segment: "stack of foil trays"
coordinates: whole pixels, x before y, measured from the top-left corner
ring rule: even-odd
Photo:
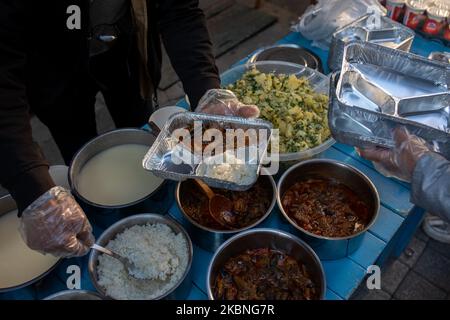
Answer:
[[[335,139],[341,142],[360,147],[376,146],[393,147],[392,133],[394,128],[403,125],[412,133],[426,140],[434,150],[450,159],[450,64],[434,61],[409,53],[369,43],[356,41],[348,44],[345,49],[341,72],[332,74],[330,89],[329,122],[330,129]]]
[[[212,187],[238,191],[248,190],[257,180],[271,138],[273,125],[269,122],[258,119],[251,119],[229,116],[224,116],[190,112],[185,112],[172,115],[159,134],[156,140],[143,159],[143,167],[159,177],[170,180],[181,181],[188,179],[199,179]],[[254,144],[234,151],[239,156],[239,152],[243,152],[242,156],[245,160],[243,164],[252,180],[245,184],[240,181],[231,181],[208,176],[203,172],[209,164],[208,160],[215,158],[205,158],[206,149],[197,151],[190,146],[186,148],[183,143],[179,140],[178,136],[184,129],[189,128],[196,130],[196,124],[200,125],[199,130],[200,137],[211,142],[210,146],[217,141],[214,137],[204,137],[202,130],[210,128],[227,131],[232,130],[240,131],[244,136],[249,128],[255,130],[258,136],[258,141]],[[218,154],[217,157],[223,158],[223,154]]]
[[[340,69],[344,52],[345,45],[350,42],[356,40],[361,41],[365,41],[378,44],[387,47],[404,51],[409,52],[415,35],[414,31],[403,25],[394,21],[388,17],[382,16],[377,17],[369,14],[358,19],[344,27],[336,31],[332,36],[328,61],[328,66],[332,71],[336,71]]]

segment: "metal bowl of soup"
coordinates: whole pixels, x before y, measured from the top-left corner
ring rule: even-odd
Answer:
[[[146,212],[165,213],[170,206],[172,201],[170,191],[174,184],[168,183],[145,170],[142,165],[142,159],[155,140],[155,135],[140,129],[125,128],[111,131],[97,137],[88,142],[77,152],[72,161],[69,170],[69,182],[73,193],[82,206],[94,221],[93,222],[104,228],[108,227],[111,222],[111,218],[120,219],[132,214]]]

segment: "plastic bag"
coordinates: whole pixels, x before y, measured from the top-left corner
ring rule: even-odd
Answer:
[[[298,23],[292,26],[292,30],[300,33],[309,40],[313,40],[312,45],[325,50],[329,50],[332,34],[338,29],[369,13],[385,15],[387,10],[380,4],[378,0],[319,0],[316,5],[311,5],[299,19]]]
[[[81,256],[87,253],[95,240],[92,234],[92,228],[86,216],[81,208],[70,193],[62,187],[56,186],[45,193],[24,210],[22,214],[19,230],[24,241],[30,248],[45,254],[48,253],[58,257],[66,257]]]
[[[373,147],[359,150],[359,154],[363,157],[374,162],[375,167],[379,172],[388,177],[394,177],[403,181],[410,182],[416,165],[419,159],[424,155],[431,152],[431,151],[427,145],[426,141],[417,136],[411,135],[405,127],[397,127],[394,131],[395,148],[390,149],[377,147]]]
[[[253,105],[248,105],[240,102],[236,96],[232,91],[224,89],[209,89],[205,94],[200,100],[197,107],[195,111],[205,113],[228,116],[237,116],[247,118],[255,118],[259,117],[260,111],[257,106]]]

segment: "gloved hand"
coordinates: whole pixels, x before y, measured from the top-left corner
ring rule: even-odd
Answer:
[[[427,146],[424,140],[414,135],[411,135],[405,127],[401,127],[394,130],[394,135],[395,147],[392,149],[377,147],[358,150],[361,156],[367,159],[375,162],[375,165],[380,172],[387,176],[391,176],[409,182],[411,181],[412,175],[417,162],[421,156],[431,151]]]
[[[232,91],[223,89],[209,89],[205,94],[200,100],[197,107],[195,111],[205,113],[220,115],[233,116],[237,116],[247,118],[256,118],[259,116],[260,112],[258,107],[254,105],[248,105],[241,103]]]
[[[69,257],[85,255],[89,251],[90,247],[94,242],[94,238],[92,234],[92,228],[86,216],[81,208],[70,193],[62,187],[57,186],[52,188],[36,200],[24,210],[21,217],[20,228],[21,235],[25,242],[31,249],[36,250],[42,253],[48,253],[58,257]]]

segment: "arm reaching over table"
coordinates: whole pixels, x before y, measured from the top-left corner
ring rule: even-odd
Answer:
[[[0,2],[0,156],[0,184],[8,190],[16,201],[20,213],[32,202],[55,185],[48,171],[48,164],[43,157],[38,145],[33,142],[26,83],[26,66],[27,62],[26,35],[27,20],[31,15],[29,2],[22,0],[6,0]]]
[[[203,95],[210,89],[220,88],[220,80],[213,53],[213,48],[207,28],[206,21],[203,11],[199,8],[198,0],[160,0],[158,3],[159,26],[163,42],[171,62],[176,72],[182,81],[184,89],[189,98],[192,108],[196,107],[198,102]]]
[[[409,133],[406,128],[402,127],[396,129],[394,133],[395,147],[391,149],[381,148],[371,148],[360,150],[360,154],[365,158],[373,161],[383,174],[396,177],[406,181],[411,182],[411,202],[434,214],[438,215],[450,222],[450,161],[429,149],[424,140]]]

